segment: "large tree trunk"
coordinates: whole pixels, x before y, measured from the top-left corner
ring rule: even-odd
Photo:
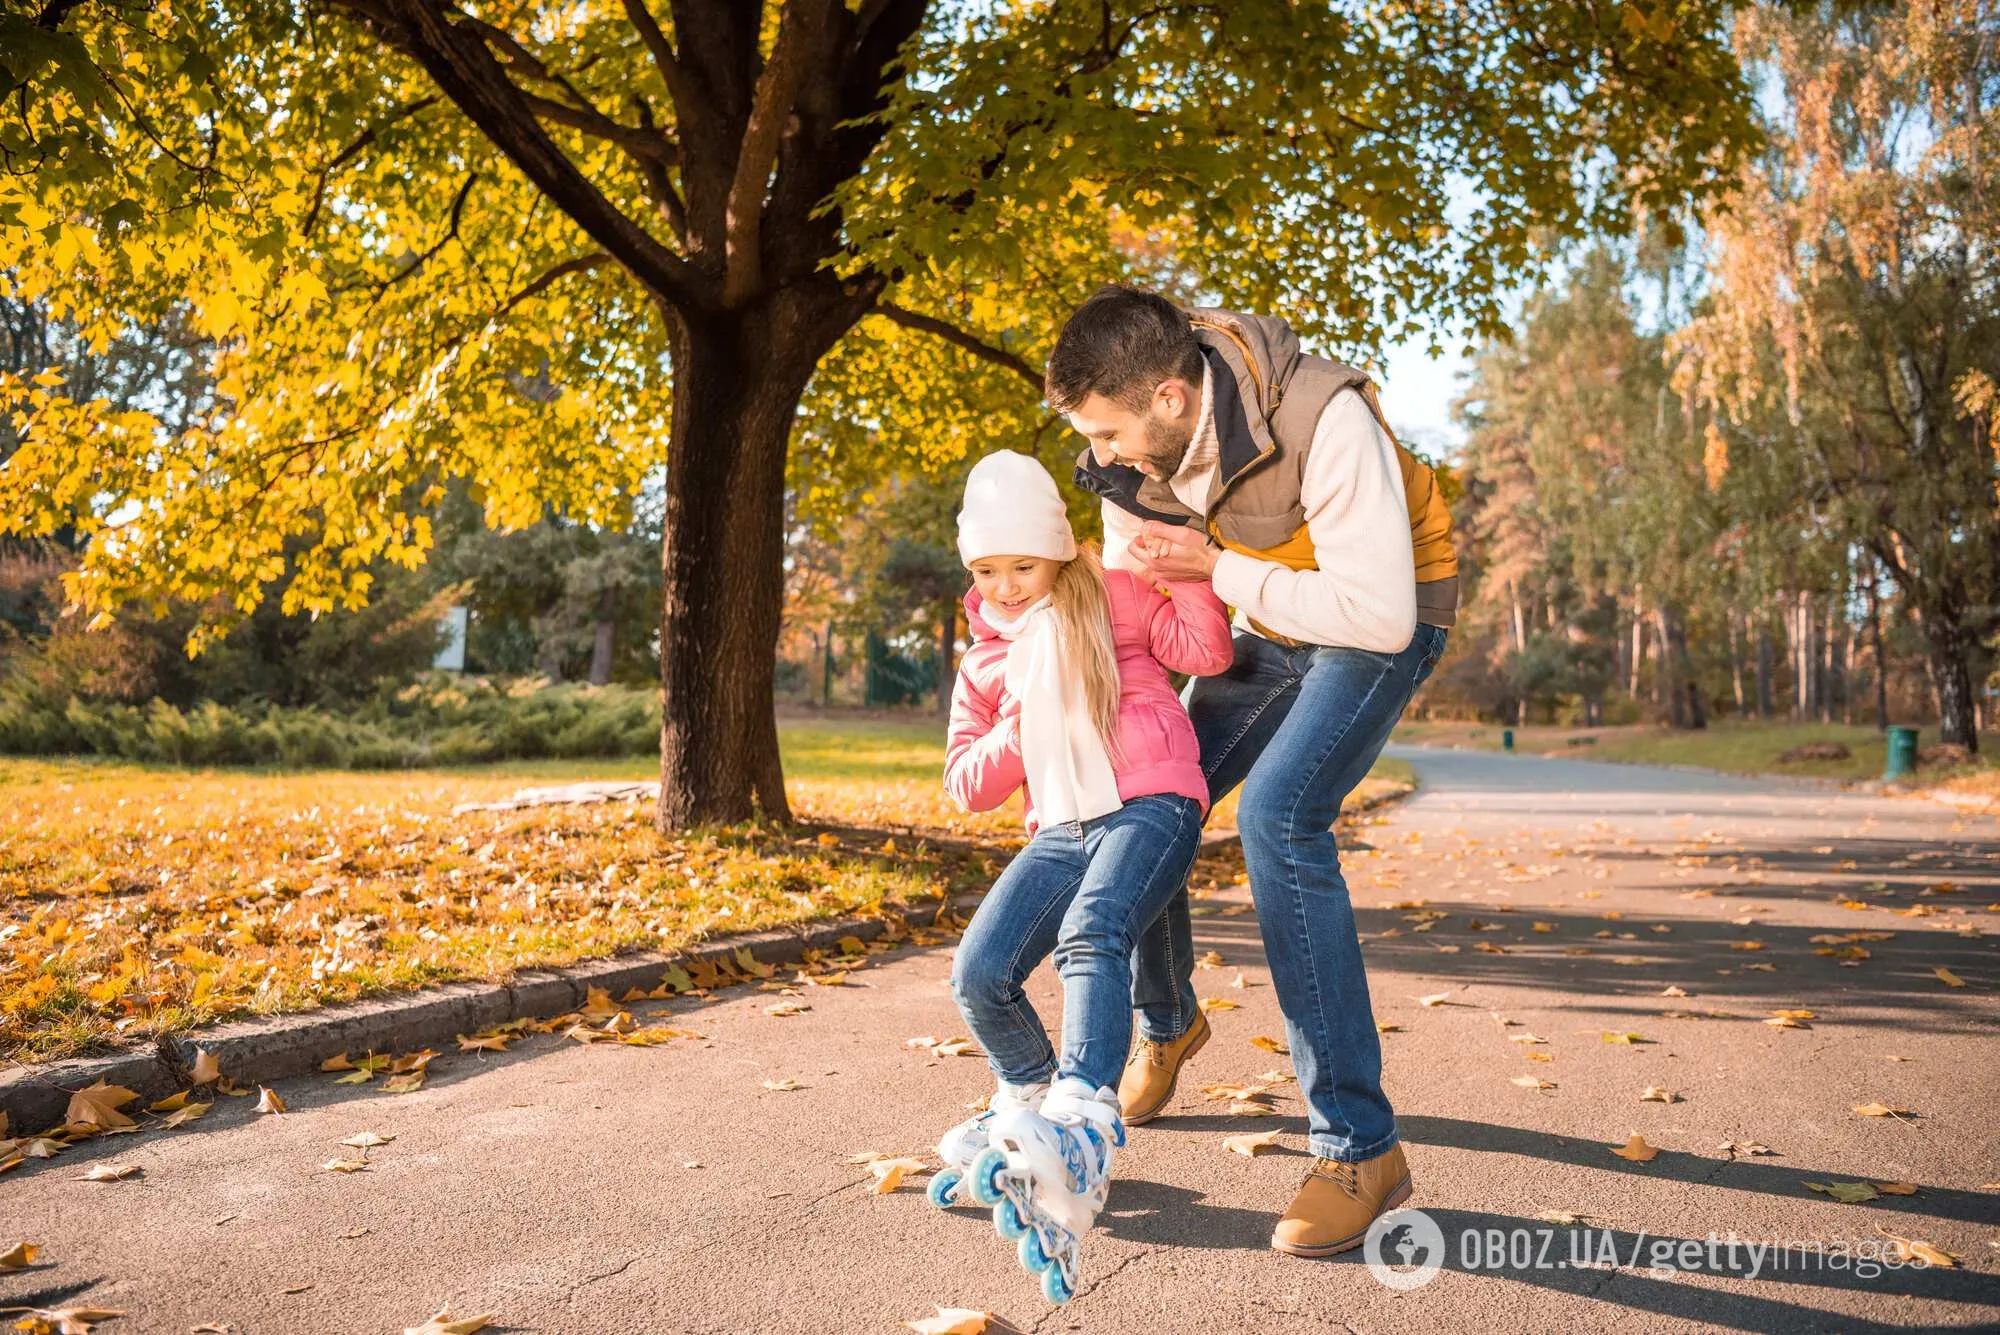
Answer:
[[[1769,719],[1774,711],[1774,653],[1767,618],[1768,608],[1759,618],[1756,634],[1755,679],[1756,709],[1759,718]]]
[[[1956,617],[1930,611],[1922,619],[1930,650],[1930,662],[1940,719],[1940,733],[1942,742],[1964,746],[1968,752],[1977,754],[1978,736],[1970,663],[1971,646]]]
[[[1874,667],[1876,710],[1876,727],[1886,729],[1888,725],[1887,680],[1888,666],[1884,646],[1881,622],[1880,593],[1880,566],[1871,556],[1867,586],[1867,617]]]
[[[783,512],[787,446],[799,401],[815,363],[845,325],[835,302],[808,306],[802,293],[696,321],[673,317],[670,345],[674,377],[663,550],[661,791],[658,820],[663,832],[705,822],[738,822],[756,815],[789,821],[774,711],[774,672],[783,598]]]
[[[612,617],[600,616],[593,621],[593,647],[588,680],[589,685],[599,688],[610,683],[612,669],[616,622]]]
[[[948,714],[956,680],[955,654],[957,617],[961,604],[958,598],[946,598],[940,607],[941,627],[939,645],[938,688],[938,709],[941,714]]]

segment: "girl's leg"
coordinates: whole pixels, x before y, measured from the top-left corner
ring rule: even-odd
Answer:
[[[1072,824],[1042,829],[1005,869],[978,908],[957,949],[951,980],[953,995],[970,1030],[986,1052],[995,1077],[1008,1084],[1025,1085],[1049,1080],[1056,1058],[1043,1026],[1021,987],[1035,966],[1053,950],[1060,922],[1087,868],[1084,845]]]
[[[1185,882],[1199,844],[1201,820],[1198,803],[1173,794],[1133,798],[1118,811],[1084,825],[1088,863],[1076,893],[1062,917],[1054,955],[1064,987],[1063,1043],[1058,1075],[1086,1081],[1092,1089],[1116,1086],[1132,1040],[1131,959],[1135,939],[1154,921]]]

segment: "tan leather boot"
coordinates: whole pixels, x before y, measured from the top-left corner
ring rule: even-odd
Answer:
[[[1400,1144],[1377,1156],[1354,1164],[1317,1157],[1300,1189],[1273,1232],[1273,1249],[1302,1257],[1323,1257],[1360,1246],[1372,1221],[1408,1200],[1412,1191],[1411,1177]]]
[[[1129,1126],[1143,1123],[1156,1117],[1172,1099],[1181,1067],[1204,1045],[1211,1032],[1204,1013],[1197,1011],[1192,1025],[1178,1038],[1164,1044],[1142,1039],[1136,1042],[1121,1078],[1118,1093],[1123,1120]]]

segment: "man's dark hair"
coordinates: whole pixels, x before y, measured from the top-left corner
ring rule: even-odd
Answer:
[[[1132,411],[1145,412],[1159,383],[1176,376],[1199,386],[1204,362],[1186,312],[1158,294],[1120,285],[1106,285],[1085,301],[1065,323],[1048,361],[1045,377],[1045,399],[1057,412],[1073,412],[1090,394],[1097,393]]]

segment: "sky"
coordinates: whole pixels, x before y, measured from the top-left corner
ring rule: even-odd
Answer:
[[[1471,361],[1460,354],[1457,340],[1447,336],[1445,351],[1435,359],[1428,354],[1429,336],[1415,337],[1387,349],[1385,367],[1376,377],[1384,413],[1399,437],[1435,456],[1455,453],[1463,443],[1465,431],[1451,420],[1450,403],[1464,389],[1459,377],[1470,370]]]

